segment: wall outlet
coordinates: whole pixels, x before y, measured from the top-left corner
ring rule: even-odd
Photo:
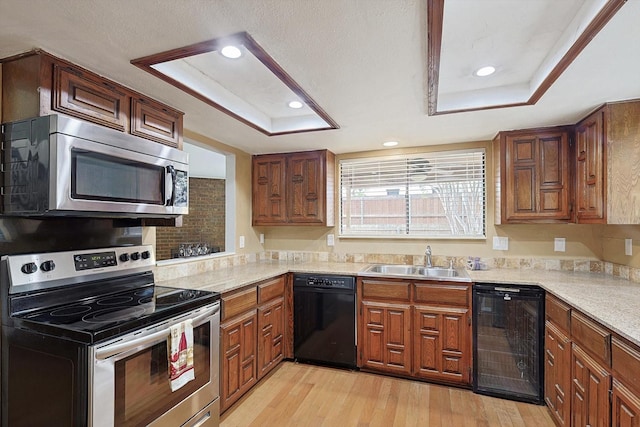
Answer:
[[[335,244],[335,238],[334,234],[328,234],[327,237],[327,246],[334,246]]]
[[[245,236],[239,236],[239,248],[244,248],[245,246]]]
[[[508,250],[508,237],[504,237],[494,236],[493,239],[493,249],[496,250],[504,250],[504,251]]]
[[[264,234],[262,233],[260,233],[259,236],[259,240],[260,244],[264,244],[265,238]]]
[[[625,239],[625,255],[628,256],[632,256],[632,250],[633,252],[632,245],[632,239],[628,239]]]
[[[565,252],[566,248],[566,242],[565,238],[555,238],[554,241],[554,251],[559,252]]]

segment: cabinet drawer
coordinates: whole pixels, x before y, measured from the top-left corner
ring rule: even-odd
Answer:
[[[363,299],[376,299],[389,300],[410,301],[410,283],[378,280],[362,280],[361,297]]]
[[[441,283],[415,283],[415,302],[437,304],[450,305],[466,307],[470,306],[470,289],[469,285],[445,283]]]
[[[618,378],[622,379],[623,382],[639,391],[640,391],[640,350],[635,346],[629,345],[614,337],[613,336],[611,349],[612,357],[612,368]]]
[[[570,306],[564,303],[557,298],[551,295],[547,295],[545,307],[546,317],[560,328],[566,332],[570,331],[571,310]]]
[[[221,320],[223,321],[237,315],[256,307],[257,295],[257,287],[252,287],[252,288],[222,296],[222,316]]]
[[[92,78],[89,74],[69,66],[62,66],[54,65],[52,109],[79,118],[124,132],[128,131],[128,99],[125,91],[105,80],[101,81],[96,78]]]
[[[576,341],[594,357],[605,364],[607,367],[611,367],[611,333],[579,313],[571,311],[571,335],[573,340]]]
[[[258,304],[262,304],[270,300],[283,295],[285,287],[285,276],[281,276],[267,281],[266,281],[258,285]]]

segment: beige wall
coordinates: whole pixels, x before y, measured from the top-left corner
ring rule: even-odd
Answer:
[[[251,155],[243,151],[197,133],[185,129],[184,134],[185,138],[204,144],[218,151],[226,153],[234,154],[236,162],[235,169],[236,194],[235,197],[235,209],[236,213],[235,218],[236,223],[235,230],[236,253],[252,253],[259,252],[263,250],[262,246],[259,242],[259,238],[256,230],[251,227]],[[143,241],[148,244],[155,244],[155,238],[156,236],[155,227],[146,227],[143,231]],[[240,249],[238,244],[239,236],[245,236],[245,248]]]
[[[454,256],[566,258],[585,258],[598,259],[640,268],[640,225],[620,226],[561,224],[494,225],[494,195],[491,145],[490,141],[440,146],[420,147],[408,149],[382,150],[338,155],[337,160],[355,157],[418,152],[422,150],[436,151],[477,147],[484,147],[487,151],[487,240],[399,239],[339,239],[337,227],[294,226],[274,227],[251,227],[251,156],[243,151],[187,130],[184,136],[216,149],[236,155],[236,248],[239,235],[245,236],[245,249],[236,249],[236,253],[250,253],[265,250],[304,251],[324,251],[340,253],[370,253],[422,255],[427,244],[431,245],[434,254]],[[493,236],[509,236],[509,251],[496,251],[492,249]],[[564,237],[566,241],[566,253],[554,252],[554,237]],[[624,238],[634,238],[633,257],[624,256]],[[155,242],[155,228],[148,228],[144,230],[145,242]],[[326,246],[327,234],[335,234],[335,247]],[[259,243],[259,233],[265,233],[265,245]]]
[[[521,257],[526,256],[564,258],[602,258],[602,247],[600,239],[600,226],[565,224],[523,225],[508,225],[494,226],[494,195],[491,141],[478,142],[440,146],[418,147],[407,149],[383,150],[337,155],[337,161],[349,158],[412,153],[425,150],[437,151],[483,147],[486,149],[487,169],[487,240],[403,239],[339,239],[337,227],[326,228],[320,227],[261,227],[256,229],[265,234],[265,250],[330,251],[341,253],[378,253],[422,255],[427,244],[431,245],[434,254],[456,256],[502,257]],[[492,246],[493,236],[505,236],[509,238],[509,251],[493,251]],[[554,252],[554,237],[564,237],[566,241],[566,253]],[[326,245],[326,235],[333,233],[337,239],[334,249]],[[338,208],[336,200],[336,213]]]

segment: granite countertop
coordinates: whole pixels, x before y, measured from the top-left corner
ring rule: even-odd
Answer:
[[[468,271],[471,280],[476,283],[480,282],[504,284],[538,285],[590,316],[621,336],[640,346],[640,284],[601,273],[555,271],[518,269],[496,269],[483,271]],[[209,290],[224,293],[289,272],[356,275],[370,264],[333,262],[292,262],[265,261],[236,266],[190,276],[158,282],[162,286]]]

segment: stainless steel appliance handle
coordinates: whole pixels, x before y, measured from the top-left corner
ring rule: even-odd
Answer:
[[[167,181],[165,180],[165,191],[166,199],[165,206],[173,206],[175,202],[175,197],[176,175],[176,171],[173,165],[166,166],[165,179],[166,179],[168,174],[171,178],[170,185],[167,185]]]
[[[170,334],[172,324],[171,326],[154,333],[130,340],[96,349],[95,354],[95,360],[104,360],[120,353],[126,352],[133,349],[146,346],[156,341],[161,340],[164,336],[165,340]],[[220,309],[220,305],[216,304],[215,306],[203,313],[197,316],[192,319],[193,328],[205,323],[207,319],[217,313]],[[175,321],[174,325],[180,323]]]

